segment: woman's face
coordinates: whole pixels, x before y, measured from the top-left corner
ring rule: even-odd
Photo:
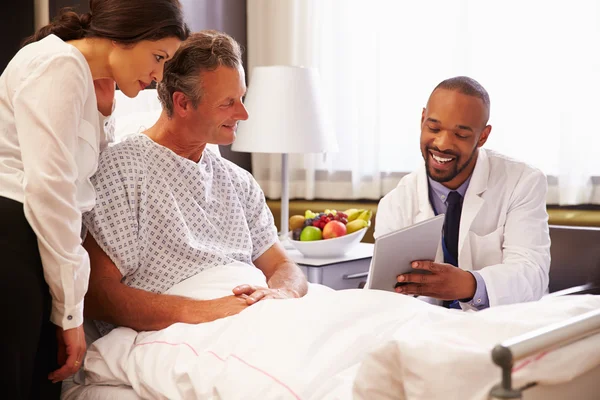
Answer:
[[[179,47],[181,43],[180,39],[174,37],[170,37],[154,41],[145,40],[132,45],[115,44],[109,58],[109,63],[112,69],[113,77],[121,91],[127,96],[131,98],[135,97],[139,92],[148,86],[154,81],[159,82],[162,80],[165,62],[171,58]]]

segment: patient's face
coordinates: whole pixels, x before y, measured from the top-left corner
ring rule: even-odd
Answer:
[[[246,92],[245,77],[243,68],[232,68],[221,66],[215,70],[202,73],[201,80],[203,88],[201,100],[196,110],[191,113],[187,121],[193,128],[195,138],[205,143],[224,145],[232,144],[235,139],[238,121],[248,119],[248,114],[243,102],[243,97]]]
[[[142,90],[154,81],[159,82],[162,80],[165,62],[171,58],[182,42],[176,36],[155,41],[144,40],[133,45],[127,45],[115,44],[113,50],[110,55],[109,60],[113,74],[114,79],[121,90],[127,97],[135,97]]]
[[[427,173],[434,180],[442,183],[450,189],[456,189],[469,177],[473,170],[477,159],[478,150],[485,142],[491,130],[491,126],[486,126],[488,113],[482,100],[476,97],[463,94],[457,91],[443,89],[439,89],[433,92],[422,114],[421,127],[421,152],[426,164]]]

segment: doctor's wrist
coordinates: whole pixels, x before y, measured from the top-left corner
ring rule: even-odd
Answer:
[[[467,302],[471,301],[474,297],[477,289],[477,281],[474,275],[470,272],[466,271],[461,271],[465,273],[463,273],[463,277],[461,285],[461,289],[459,299],[460,302]]]

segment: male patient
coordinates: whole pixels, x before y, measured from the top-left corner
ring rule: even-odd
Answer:
[[[492,131],[488,122],[490,111],[490,101],[487,91],[476,81],[467,77],[455,77],[442,82],[435,88],[422,112],[421,123],[421,152],[425,162],[421,168],[403,178],[396,187],[381,200],[376,219],[375,238],[440,214],[445,214],[442,244],[435,263],[430,260],[412,262],[414,269],[429,271],[430,275],[410,273],[397,276],[397,292],[434,298],[434,302],[451,308],[474,309],[540,299],[548,288],[550,259],[550,243],[546,205],[547,180],[543,173],[532,167],[489,150],[482,149]]]
[[[249,173],[205,148],[207,143],[227,145],[234,141],[238,121],[249,118],[242,101],[246,89],[240,47],[230,36],[214,31],[205,31],[191,35],[167,64],[158,91],[163,110],[158,122],[143,134],[135,135],[108,149],[101,156],[98,171],[93,180],[97,193],[97,206],[83,217],[89,232],[84,244],[91,258],[91,272],[85,310],[86,316],[96,320],[101,334],[106,334],[115,325],[129,327],[139,331],[158,330],[177,322],[202,323],[238,313],[260,300],[301,297],[307,293],[307,282],[301,271],[288,257],[279,243],[272,215],[266,205],[263,192]],[[231,284],[232,295],[211,300],[196,300],[163,293],[175,285],[195,275],[202,274],[211,280],[221,270],[231,275],[231,282],[237,282],[258,273],[267,287],[256,286],[257,279],[242,285]]]

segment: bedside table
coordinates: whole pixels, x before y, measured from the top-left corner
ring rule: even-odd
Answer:
[[[371,260],[373,253],[374,245],[369,243],[360,243],[344,256],[333,258],[308,258],[303,256],[298,250],[292,249],[285,249],[290,258],[302,269],[310,283],[318,283],[332,288],[337,290],[344,289],[354,289],[358,288],[360,283],[366,281],[368,274]]]

